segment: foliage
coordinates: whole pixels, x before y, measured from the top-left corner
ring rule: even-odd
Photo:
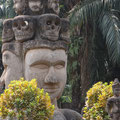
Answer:
[[[106,44],[107,49],[110,61],[114,62],[112,63],[114,64],[118,64],[120,65],[120,45],[120,30],[119,32],[120,26],[119,14],[120,12],[120,1],[118,0],[85,0],[81,5],[77,5],[72,12],[70,19],[71,23],[71,28],[74,30],[78,25],[80,28],[80,30],[83,26],[85,27],[90,21],[90,23],[92,26],[96,25],[96,29],[99,29],[99,32],[101,32],[104,39],[104,41],[100,41]]]
[[[22,77],[20,80],[16,81],[11,81],[10,85],[9,83],[9,88],[5,90],[5,91],[0,97],[0,115],[3,119],[7,117],[11,118],[11,119],[15,117],[16,118],[19,120],[30,120],[28,119],[37,120],[49,120],[49,118],[51,118],[54,112],[54,107],[55,106],[51,105],[51,101],[49,96],[48,93],[44,93],[44,90],[42,89],[37,88],[37,83],[35,79],[33,79],[30,81],[29,82],[24,80]]]
[[[2,0],[0,3],[0,18],[4,19],[3,18],[5,19],[6,18],[11,18],[15,16],[15,12],[13,8],[13,0]]]
[[[99,82],[95,84],[94,84],[92,88],[90,88],[90,89],[87,93],[87,97],[86,106],[84,108],[84,112],[83,117],[87,120],[108,120],[110,119],[106,111],[105,110],[107,99],[113,96],[112,87],[113,82],[111,82],[108,86],[108,83],[105,83]]]

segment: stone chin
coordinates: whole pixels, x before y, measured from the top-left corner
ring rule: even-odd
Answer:
[[[65,85],[60,87],[59,87],[55,89],[51,88],[53,89],[45,89],[43,88],[45,92],[47,92],[50,96],[51,100],[54,100],[56,97],[57,101],[61,96],[65,87]],[[65,82],[65,84],[66,84],[66,83]]]

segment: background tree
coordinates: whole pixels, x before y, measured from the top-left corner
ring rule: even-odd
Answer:
[[[77,92],[77,95],[74,91],[75,94],[72,93],[72,100],[73,98],[72,104],[72,108],[73,108],[78,111],[81,110],[81,109],[84,104],[84,99],[86,95],[87,90],[95,83],[98,81],[109,81],[113,80],[114,76],[120,78],[120,67],[119,69],[120,63],[120,18],[119,20],[120,14],[120,1],[118,0],[86,0],[74,7],[71,13],[70,21],[71,23],[72,36],[78,36],[78,38],[83,38],[81,41],[82,45],[78,46],[79,50],[78,55],[78,62],[76,66],[76,71],[79,72],[79,76],[76,78],[75,85],[74,84],[72,88],[73,92],[76,88]],[[77,99],[79,95],[79,100],[75,100],[76,97]],[[72,70],[71,75],[76,76],[74,75]],[[73,44],[75,42],[74,38],[73,40]],[[78,39],[78,44],[80,40]],[[76,86],[76,82],[77,84],[79,86]]]

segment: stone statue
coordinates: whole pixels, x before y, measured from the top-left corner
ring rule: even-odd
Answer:
[[[26,80],[30,80],[36,77],[39,88],[43,88],[47,92],[48,92],[51,98],[51,102],[55,105],[55,112],[52,120],[83,120],[80,114],[72,110],[66,109],[59,109],[57,105],[57,101],[61,96],[65,87],[67,78],[67,74],[66,70],[67,66],[67,59],[68,45],[70,42],[69,25],[70,25],[68,20],[64,18],[60,18],[57,14],[59,13],[59,0],[14,0],[14,7],[16,11],[19,16],[5,21],[3,30],[2,39],[3,44],[2,49],[2,55],[3,59],[2,59],[4,67],[4,71],[1,77],[0,82],[0,92],[4,87],[7,88],[11,80],[16,80],[23,76]],[[47,1],[47,4],[44,2]]]
[[[120,83],[117,78],[114,80],[114,83],[112,87],[114,96],[108,99],[107,102],[106,108],[109,115],[111,119],[112,120],[120,120]]]
[[[50,10],[57,14],[59,14],[60,9],[59,8],[59,0],[48,0],[48,8],[50,12]]]
[[[39,15],[47,13],[53,13],[58,15],[60,10],[59,9],[59,0],[13,0],[14,4],[14,8],[16,13],[19,15]]]

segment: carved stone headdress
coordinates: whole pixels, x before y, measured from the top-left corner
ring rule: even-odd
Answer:
[[[42,14],[44,15],[34,16],[30,16],[26,15],[18,16],[13,19],[9,19],[4,22],[3,28],[2,41],[4,43],[8,43],[3,45],[2,50],[3,51],[6,49],[11,51],[17,50],[16,52],[17,55],[19,53],[16,47],[21,48],[20,46],[23,46],[23,52],[24,54],[28,50],[36,48],[42,48],[59,49],[63,49],[67,51],[68,45],[70,42],[69,25],[69,21],[66,19],[61,18],[58,16],[54,14]],[[19,43],[19,47],[18,47],[18,43]],[[21,53],[22,51],[19,50]]]

